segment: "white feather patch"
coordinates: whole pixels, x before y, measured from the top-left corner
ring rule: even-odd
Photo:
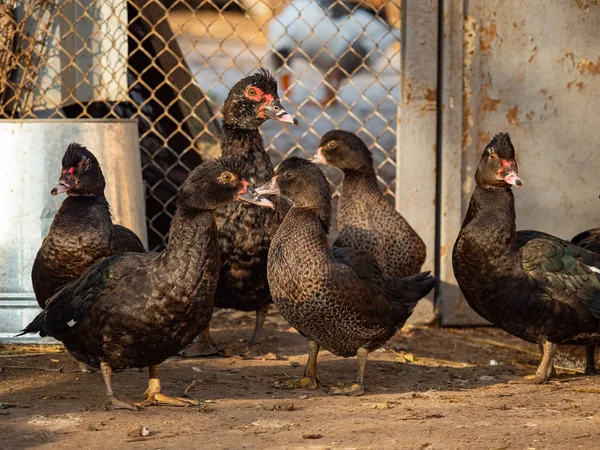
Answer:
[[[76,321],[72,319],[68,322],[67,321],[67,325],[70,327],[73,327],[76,323]]]
[[[588,266],[592,271],[600,274],[600,269],[596,267],[592,266]]]

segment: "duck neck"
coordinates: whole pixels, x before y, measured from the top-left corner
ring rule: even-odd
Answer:
[[[299,207],[293,207],[286,215],[280,227],[283,238],[282,242],[291,248],[302,249],[308,252],[307,260],[310,260],[312,256],[317,256],[315,249],[324,253],[328,250],[327,236],[329,229],[329,217],[331,211],[326,211],[313,208]],[[306,244],[310,242],[310,246]]]
[[[203,275],[206,259],[217,246],[217,231],[214,219],[214,211],[210,210],[194,211],[182,211],[178,209],[172,221],[169,234],[169,240],[166,248],[157,259],[158,270],[164,273],[180,274],[176,283],[184,283],[188,281],[192,284]]]
[[[222,156],[236,156],[244,160],[250,169],[250,181],[257,186],[267,182],[274,176],[274,170],[270,158],[265,150],[263,140],[258,128],[250,129],[240,128],[227,123],[223,125],[223,133],[221,139],[221,148]]]
[[[63,224],[71,228],[80,224],[83,227],[103,226],[107,224],[112,224],[110,209],[109,203],[104,195],[98,196],[69,196],[65,198],[60,207],[53,222],[53,227],[59,227]]]
[[[514,196],[511,189],[488,189],[477,186],[473,194],[463,224],[460,237],[465,236],[474,243],[480,258],[484,258],[491,264],[497,264],[499,259],[504,260],[508,257],[516,257],[517,253],[516,232],[516,217],[514,203]]]
[[[344,171],[344,176],[341,193],[343,197],[350,199],[359,197],[357,195],[370,197],[374,196],[379,198],[381,195],[375,171],[372,167],[356,171]]]

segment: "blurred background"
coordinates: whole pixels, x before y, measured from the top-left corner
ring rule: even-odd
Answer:
[[[219,110],[231,88],[237,81],[262,66],[277,73],[284,107],[300,121],[297,127],[268,122],[262,127],[265,144],[275,164],[288,155],[308,156],[314,152],[322,134],[337,126],[358,133],[373,150],[380,173],[382,186],[391,198],[394,193],[396,132],[400,73],[400,17],[399,0],[340,1],[210,0],[97,0],[69,0],[61,2],[29,1],[5,2],[6,11],[14,7],[13,35],[5,25],[7,39],[3,51],[8,51],[13,38],[15,55],[4,68],[7,86],[0,86],[4,118],[104,118],[108,117],[139,118],[143,173],[145,185],[149,249],[158,251],[165,246],[177,190],[190,170],[204,158],[219,156],[220,117]],[[285,47],[277,46],[289,29],[294,35]],[[327,81],[344,63],[347,70],[332,81]],[[328,174],[336,185],[342,176],[331,169]],[[282,77],[287,73],[288,90],[282,89]],[[336,99],[335,103],[325,104],[328,96]]]

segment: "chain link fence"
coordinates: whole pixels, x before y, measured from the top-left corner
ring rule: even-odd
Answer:
[[[394,196],[396,131],[400,84],[399,0],[371,0],[353,4],[347,0],[228,0],[0,0],[0,113],[3,118],[138,118],[139,126],[150,250],[160,250],[166,243],[177,191],[187,174],[205,158],[219,156],[218,140],[221,132],[219,110],[230,88],[242,77],[263,66],[277,75],[284,105],[301,123],[296,127],[267,122],[262,127],[265,144],[275,164],[288,155],[307,156],[314,152],[323,133],[339,127],[358,133],[373,151],[379,177],[387,195]],[[336,170],[325,169],[331,181],[337,186],[342,178]],[[93,143],[84,143],[93,151]]]

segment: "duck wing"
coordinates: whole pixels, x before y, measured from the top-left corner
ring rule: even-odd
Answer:
[[[115,224],[113,226],[113,230],[111,238],[111,245],[115,252],[115,253],[132,252],[144,252],[146,251],[139,237],[132,231],[124,226]]]
[[[571,243],[582,247],[588,250],[596,253],[600,253],[600,228],[594,228],[580,233],[571,239]]]
[[[600,318],[600,255],[594,253],[582,248],[552,236],[545,236],[532,239],[520,248],[521,266],[544,292],[545,300],[559,302],[574,308],[581,317],[589,317]]]
[[[40,332],[41,336],[49,335],[56,338],[63,332],[74,326],[87,316],[92,307],[101,299],[114,290],[126,276],[131,275],[148,257],[153,257],[156,253],[127,253],[106,258],[93,265],[84,271],[79,278],[67,284],[47,301],[45,308],[19,335]],[[144,286],[134,286],[136,280],[132,280],[130,288],[138,296],[143,296]]]

